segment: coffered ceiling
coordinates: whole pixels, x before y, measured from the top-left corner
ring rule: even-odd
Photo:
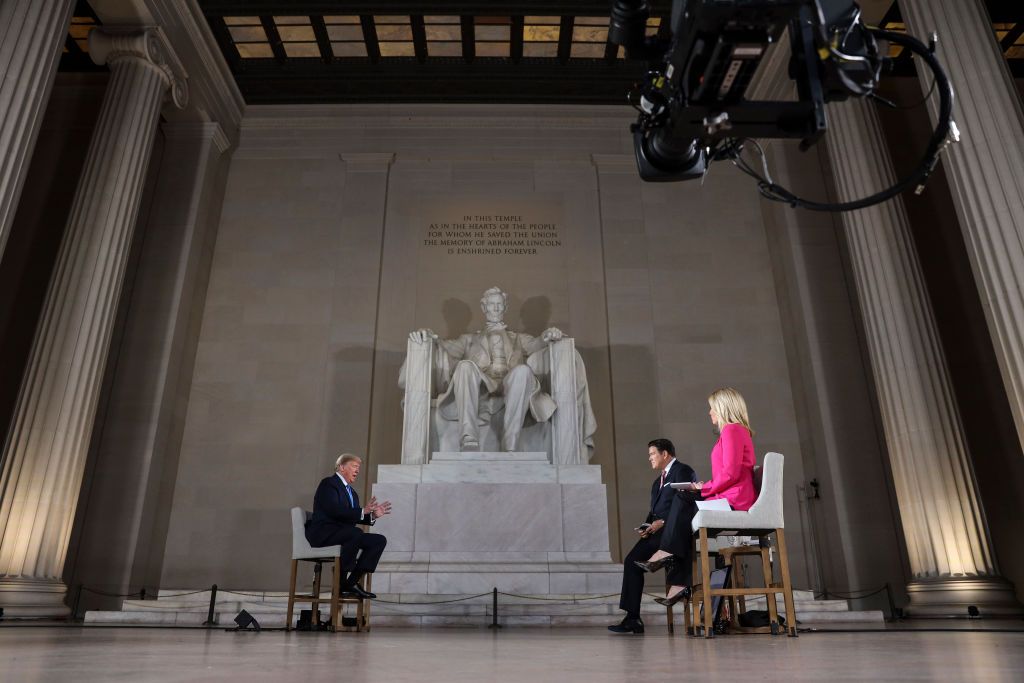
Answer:
[[[450,0],[195,0],[247,103],[253,104],[284,103],[420,102],[551,103],[623,104],[631,85],[642,77],[645,65],[624,59],[621,49],[607,42],[610,0],[522,0],[518,2]],[[987,0],[994,32],[1015,76],[1024,77],[1024,0]],[[88,57],[86,33],[100,21],[86,0],[79,1],[62,56],[63,70],[95,69]],[[898,4],[877,0],[863,0],[865,16],[892,30],[904,30]],[[648,35],[666,31],[670,0],[654,0]],[[894,50],[897,74],[914,75],[911,58]]]

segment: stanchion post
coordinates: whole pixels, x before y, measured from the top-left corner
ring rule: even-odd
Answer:
[[[210,627],[215,625],[214,620],[214,612],[217,593],[218,588],[216,583],[211,586],[211,594],[209,603],[207,620],[202,625]]]
[[[72,621],[78,621],[78,612],[82,593],[83,589],[83,584],[79,583],[77,587],[74,600],[72,609],[71,616]]]
[[[145,600],[146,598],[146,590],[143,586],[140,590],[140,600]]]
[[[492,621],[488,628],[499,629],[502,627],[498,624],[498,591],[496,587],[494,587],[492,593]]]
[[[889,606],[890,612],[890,619],[895,620],[897,619],[897,616],[895,604],[890,584],[887,582],[885,585],[885,589]]]

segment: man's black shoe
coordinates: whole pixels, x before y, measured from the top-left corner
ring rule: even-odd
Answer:
[[[352,584],[342,587],[342,594],[348,596],[355,596],[362,599],[376,599],[377,595],[362,588],[357,584]]]
[[[608,630],[614,633],[619,633],[644,634],[644,624],[640,618],[632,619],[627,617],[618,624],[608,626]]]

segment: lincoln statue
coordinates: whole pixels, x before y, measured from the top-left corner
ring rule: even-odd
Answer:
[[[563,332],[555,327],[548,328],[538,337],[510,330],[504,321],[508,297],[500,288],[492,287],[484,292],[480,302],[485,321],[484,329],[449,340],[440,339],[431,329],[421,329],[410,333],[410,341],[420,344],[433,340],[437,398],[433,403],[443,420],[457,423],[459,431],[459,446],[462,451],[480,451],[480,427],[504,406],[500,437],[501,450],[508,452],[517,451],[524,424],[547,422],[556,410],[556,403],[542,388],[543,377],[550,371],[545,352],[549,345],[563,340]],[[582,362],[573,352],[579,383],[578,392],[586,438],[593,433],[594,425]]]

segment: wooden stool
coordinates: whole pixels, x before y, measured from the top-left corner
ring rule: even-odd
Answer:
[[[773,575],[769,544],[766,537],[759,537],[759,544],[755,546],[748,544],[719,548],[718,553],[724,560],[725,565],[732,567],[730,578],[733,588],[746,588],[743,565],[735,559],[740,556],[755,555],[761,556],[762,568],[768,586]],[[730,619],[731,627],[738,632],[749,633],[759,633],[776,632],[770,627],[744,627],[740,625],[738,618],[739,614],[746,611],[745,594],[728,596],[730,611]],[[778,623],[777,606],[773,595],[766,595],[766,600],[770,623]]]
[[[344,604],[349,603],[356,604],[356,631],[369,631],[370,601],[353,596],[344,596],[341,591],[342,558],[340,545],[312,548],[305,537],[304,526],[312,513],[299,507],[291,508],[293,544],[289,593],[285,628],[289,631],[292,627],[292,619],[295,602],[310,602],[312,626],[320,625],[319,613],[322,567],[323,563],[333,563],[330,603],[331,630],[338,632],[342,630],[342,609]],[[311,594],[301,594],[296,592],[297,576],[299,562],[312,562],[314,566],[314,578]],[[372,574],[364,574],[359,583],[363,590],[370,591]]]
[[[690,525],[696,537],[700,568],[700,586],[693,596],[694,606],[698,600],[711,602],[716,597],[741,598],[748,595],[766,595],[772,632],[777,633],[779,629],[775,595],[782,593],[785,602],[787,617],[786,633],[792,637],[797,637],[796,618],[784,531],[783,496],[783,476],[784,456],[773,452],[765,455],[763,467],[755,467],[753,473],[754,485],[759,495],[748,510],[719,510],[711,507],[699,508]],[[759,545],[756,553],[761,554],[766,586],[758,588],[739,587],[715,588],[710,585],[710,574],[708,538],[719,536],[747,535],[759,537]],[[767,536],[776,535],[777,550],[781,581],[775,583],[768,554]],[[711,609],[705,609],[702,627],[703,635],[708,638],[714,637]]]
[[[320,595],[321,589],[322,564],[333,562],[334,566],[331,585],[331,596],[327,600],[331,606],[330,615],[331,630],[336,632],[352,629],[342,627],[342,605],[347,604],[356,604],[356,631],[369,631],[370,601],[353,596],[342,595],[340,586],[342,562],[340,556],[310,559],[293,559],[289,589],[289,597],[286,620],[286,630],[293,628],[291,623],[295,602],[309,602],[311,606],[311,616],[313,628],[319,625],[319,606],[323,600]],[[299,561],[308,561],[314,563],[314,576],[311,594],[301,594],[296,592],[298,565]],[[371,590],[371,574],[366,574],[360,580],[359,584],[366,592]]]
[[[739,549],[719,549],[719,555],[731,550],[730,562],[738,555],[761,554],[765,583],[764,587],[748,587],[736,583],[730,588],[710,588],[705,592],[702,587],[709,586],[710,574],[707,527],[700,527],[697,541],[700,558],[701,585],[694,589],[691,597],[694,623],[698,623],[697,605],[704,602],[706,593],[709,599],[719,596],[730,598],[730,604],[734,607],[733,599],[739,597],[741,608],[745,610],[745,595],[762,595],[766,597],[770,626],[757,628],[739,627],[737,614],[733,608],[732,619],[740,632],[769,632],[773,634],[784,633],[793,637],[797,636],[795,609],[786,551],[784,530],[780,528],[758,532],[759,545],[743,547]],[[777,536],[781,581],[775,582],[769,554],[768,536],[771,532]],[[777,594],[783,594],[788,620],[785,629],[780,629],[775,598]],[[695,627],[703,632],[704,638],[714,637],[711,610],[707,608],[704,615],[703,624]],[[738,577],[734,575],[734,581],[744,582],[742,571]],[[738,565],[733,564],[734,572]]]

